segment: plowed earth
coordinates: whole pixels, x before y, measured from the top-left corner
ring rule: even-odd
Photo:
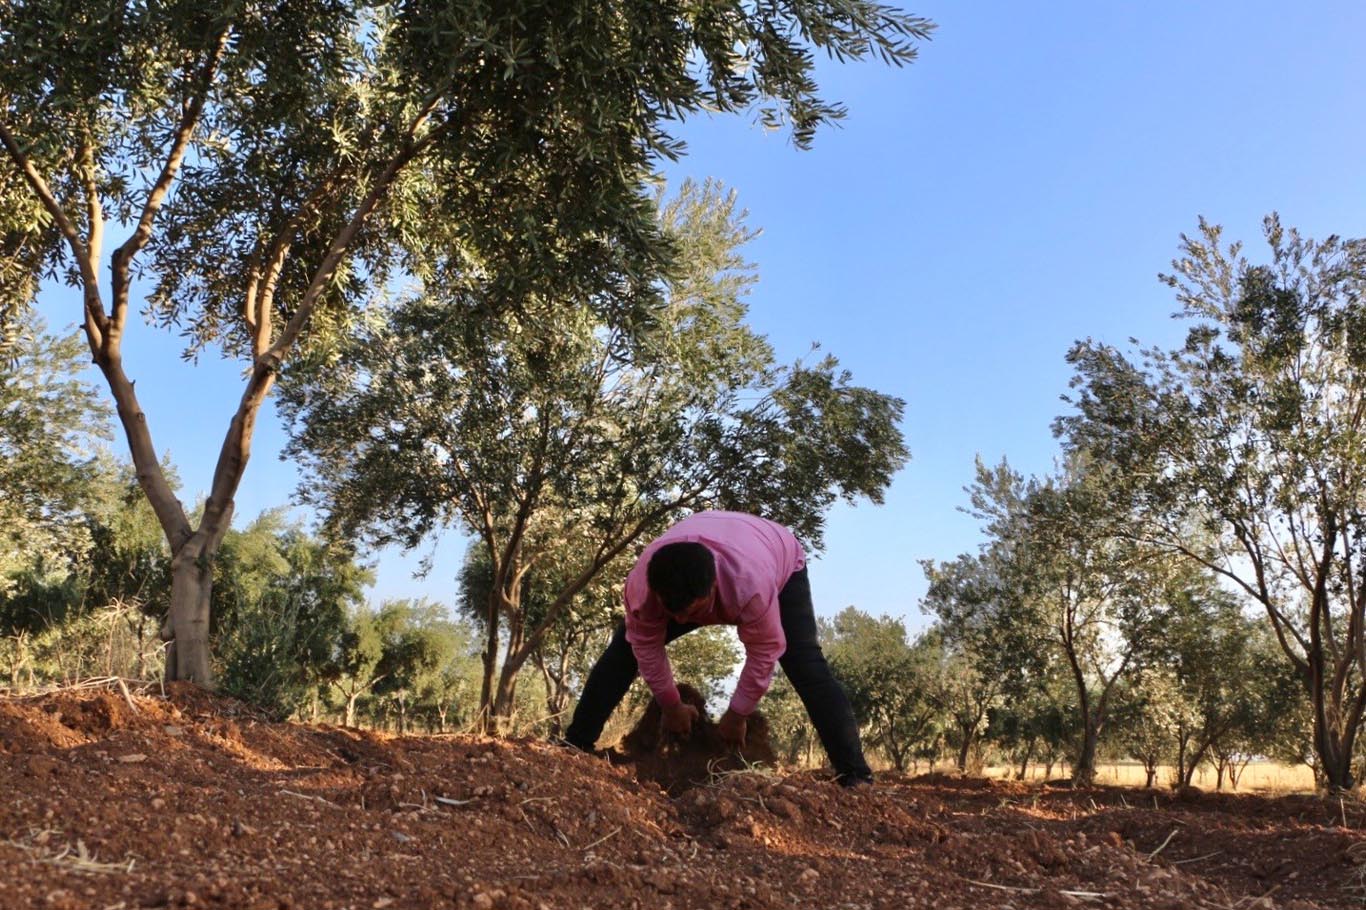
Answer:
[[[1366,893],[1366,808],[1352,801],[1203,794],[1180,800],[1165,792],[1110,789],[1075,791],[942,777],[880,776],[876,786],[846,792],[818,773],[729,772],[691,789],[636,781],[636,767],[540,743],[455,736],[398,737],[331,727],[267,723],[241,704],[175,687],[166,697],[83,689],[0,703],[0,908],[244,908],[248,910],[379,910],[383,908],[643,908],[900,908],[905,907],[1360,908]]]

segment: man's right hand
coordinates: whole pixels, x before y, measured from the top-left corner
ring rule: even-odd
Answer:
[[[690,733],[693,724],[699,717],[698,709],[690,705],[681,702],[675,705],[661,709],[664,728],[671,733],[683,735]]]

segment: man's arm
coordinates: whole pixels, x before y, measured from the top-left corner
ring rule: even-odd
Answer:
[[[638,662],[639,672],[661,707],[667,709],[679,704],[681,700],[668,659],[665,647],[667,635],[667,619],[650,617],[648,606],[633,612],[628,602],[626,622],[626,637]]]
[[[665,729],[673,733],[687,735],[700,715],[695,707],[683,703],[674,680],[665,647],[667,636],[667,619],[659,623],[638,622],[633,626],[628,612],[627,638],[636,657],[640,672],[661,707]]]
[[[770,686],[776,662],[786,650],[786,640],[782,628],[778,602],[775,591],[772,596],[755,595],[741,610],[737,633],[746,650],[746,659],[742,668],[737,686],[729,705],[729,711],[741,716],[749,716]]]

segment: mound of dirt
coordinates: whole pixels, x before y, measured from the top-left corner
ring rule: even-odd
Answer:
[[[882,773],[876,786],[845,792],[819,772],[721,774],[675,798],[634,778],[635,768],[538,742],[459,736],[398,736],[326,726],[271,723],[237,702],[173,686],[167,696],[92,690],[0,701],[0,907],[4,910],[594,910],[784,910],[798,904],[835,910],[1104,907],[1113,910],[1229,910],[1359,908],[1366,893],[1366,807],[1355,801],[1206,794],[1196,804],[1151,791],[1097,788],[1069,792],[990,782],[976,789]]]
[[[656,701],[651,700],[634,727],[622,740],[618,749],[609,754],[612,763],[631,766],[638,780],[656,782],[672,797],[693,787],[711,782],[719,775],[730,772],[776,767],[776,754],[771,744],[768,722],[759,711],[748,717],[746,741],[738,751],[721,740],[717,724],[708,714],[705,698],[693,687],[685,683],[677,686],[683,702],[698,709],[699,718],[687,737],[670,733],[663,728],[661,709]]]

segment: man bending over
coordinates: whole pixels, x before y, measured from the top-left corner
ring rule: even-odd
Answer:
[[[665,728],[676,733],[688,733],[699,712],[680,700],[664,645],[703,625],[735,625],[747,656],[734,694],[717,727],[723,741],[742,746],[748,718],[770,686],[775,664],[781,666],[803,703],[841,784],[849,786],[871,783],[872,777],[861,747],[857,723],[845,692],[834,678],[820,648],[803,549],[791,531],[771,521],[743,513],[708,510],[686,517],[648,545],[627,577],[624,594],[626,617],[590,673],[564,739],[578,748],[591,752],[606,722],[639,671],[661,707]]]

